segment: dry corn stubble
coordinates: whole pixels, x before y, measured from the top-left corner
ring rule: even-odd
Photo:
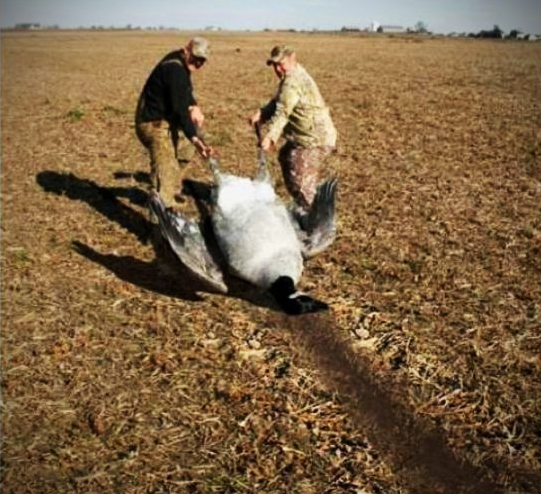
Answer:
[[[259,297],[226,297],[202,292],[184,277],[166,279],[159,277],[148,238],[144,205],[148,159],[133,132],[133,113],[138,93],[151,68],[167,51],[184,43],[190,33],[61,31],[32,33],[2,33],[2,363],[3,492],[367,492],[448,492],[450,483],[441,480],[454,466],[438,474],[422,460],[423,447],[409,458],[402,446],[415,438],[397,430],[399,442],[393,450],[383,411],[372,410],[349,379],[362,369],[376,396],[390,397],[415,429],[425,422],[442,436],[441,455],[449,448],[464,470],[480,471],[479,479],[514,493],[538,492],[541,456],[540,363],[540,119],[541,44],[455,39],[287,33],[210,33],[214,57],[193,79],[205,115],[209,142],[219,148],[225,169],[248,175],[256,165],[255,139],[245,117],[274,93],[276,81],[264,62],[272,45],[287,41],[297,47],[299,58],[319,84],[339,131],[339,150],[332,165],[339,178],[339,235],[331,250],[308,262],[302,286],[332,304],[332,323],[318,328],[326,337],[310,341],[302,323],[281,320]],[[333,356],[338,361],[363,363],[333,381]],[[198,181],[211,178],[201,162],[190,168]],[[272,168],[279,194],[286,194],[277,167]],[[474,492],[464,479],[455,492]]]

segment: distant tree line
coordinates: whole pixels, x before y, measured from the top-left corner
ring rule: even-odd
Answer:
[[[488,38],[499,39],[503,38],[504,33],[503,32],[499,27],[498,25],[494,25],[494,28],[491,30],[482,30],[477,33],[470,33],[469,37],[484,38]]]
[[[370,27],[362,29],[355,26],[343,26],[339,31],[344,33],[351,32],[373,32],[384,33],[431,34],[425,22],[419,20],[413,28],[405,28],[401,26],[381,25],[375,23]],[[476,33],[450,33],[446,36],[455,37],[462,37],[495,39],[524,40],[530,40],[531,34],[525,34],[517,29],[513,29],[506,35],[498,25],[494,25],[493,29],[489,30],[482,30]],[[93,25],[89,27],[85,27],[81,26],[76,29],[107,30],[179,30],[179,28],[163,26],[163,25],[157,27],[151,26],[144,27],[128,24],[124,26],[113,26]],[[21,31],[24,30],[38,30],[61,29],[57,24],[48,26],[44,26],[38,23],[18,23],[12,28],[7,28]],[[297,32],[297,29],[273,29],[265,28],[264,31],[288,32]],[[211,26],[206,26],[204,31],[221,31],[221,27]],[[315,28],[310,32],[338,32],[336,30],[321,31]],[[541,41],[541,34],[534,34],[534,39]],[[306,32],[303,29],[298,32]]]
[[[130,24],[123,26],[105,26],[101,25],[81,26],[75,29],[84,30],[88,29],[93,30],[181,30],[175,27],[159,26],[158,27],[152,26],[145,27],[137,26],[133,26]],[[5,28],[8,29],[12,29],[17,31],[36,30],[58,30],[63,29],[58,24],[50,25],[42,25],[39,23],[17,23],[11,28]]]
[[[523,34],[520,30],[516,29],[512,29],[507,35],[500,29],[498,25],[494,25],[493,30],[482,30],[477,33],[470,33],[469,37],[481,38],[504,39],[513,39],[530,40],[530,34]],[[536,38],[539,38],[539,35],[536,35]]]

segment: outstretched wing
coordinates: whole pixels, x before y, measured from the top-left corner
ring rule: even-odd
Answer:
[[[337,182],[337,178],[332,177],[319,185],[317,193],[313,202],[308,212],[296,210],[291,210],[291,215],[296,225],[296,229],[298,237],[302,245],[302,251],[303,257],[308,258],[317,255],[325,249],[334,241],[336,233],[335,220],[335,202]]]
[[[215,289],[223,293],[227,293],[227,287],[224,282],[222,272],[218,265],[209,252],[199,226],[195,221],[191,220],[172,210],[166,208],[165,204],[157,192],[152,192],[150,196],[150,208],[157,217],[162,235],[168,242],[171,248],[183,265],[198,278],[207,283]]]

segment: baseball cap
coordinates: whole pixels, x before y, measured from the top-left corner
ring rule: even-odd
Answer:
[[[205,38],[201,37],[194,37],[190,42],[190,46],[191,52],[194,56],[202,58],[207,59],[210,53],[210,47],[208,42]]]
[[[271,65],[271,64],[280,62],[284,58],[289,55],[295,51],[290,47],[285,45],[276,45],[271,51],[270,56],[267,60],[267,65]]]

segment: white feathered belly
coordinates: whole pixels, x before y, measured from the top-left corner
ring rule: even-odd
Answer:
[[[255,182],[245,178],[225,176],[218,197],[218,206],[213,215],[213,225],[217,240],[232,273],[264,289],[268,288],[279,276],[290,276],[296,284],[301,277],[303,265],[300,244],[286,209],[282,202],[276,197],[270,184],[263,182]]]

